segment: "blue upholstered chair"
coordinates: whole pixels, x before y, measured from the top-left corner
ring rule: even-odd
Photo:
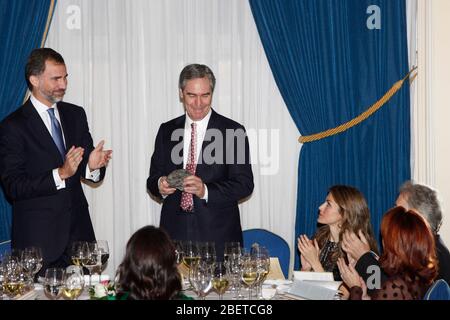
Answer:
[[[11,252],[11,241],[9,240],[0,243],[0,256],[2,256],[6,254]]]
[[[244,248],[251,250],[250,249],[253,243],[257,243],[262,246],[265,246],[269,251],[270,257],[278,257],[285,278],[288,278],[289,271],[290,257],[290,251],[289,246],[285,240],[276,234],[264,229],[249,229],[243,231]]]
[[[424,300],[450,300],[450,288],[446,281],[442,279],[439,279],[434,282],[432,286],[430,287],[425,295]]]

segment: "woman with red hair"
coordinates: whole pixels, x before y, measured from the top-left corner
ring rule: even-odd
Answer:
[[[366,253],[357,261],[357,270],[371,270],[372,274],[376,277],[369,286],[379,284],[379,287],[371,291],[367,297],[367,285],[353,266],[349,266],[341,259],[337,262],[343,280],[351,290],[350,299],[355,300],[369,297],[374,300],[421,300],[437,275],[437,262],[435,252],[435,244],[433,234],[426,220],[419,214],[413,211],[407,211],[402,207],[397,207],[390,210],[384,215],[381,226],[381,233],[383,241],[383,253],[378,262],[372,254]]]

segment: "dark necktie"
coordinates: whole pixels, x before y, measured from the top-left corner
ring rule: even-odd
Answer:
[[[186,169],[190,174],[195,175],[196,167],[196,146],[197,142],[196,123],[191,123],[191,138],[188,158],[187,162]],[[181,207],[184,211],[189,212],[193,212],[194,207],[193,200],[193,195],[189,193],[183,192],[181,199]]]
[[[54,109],[55,108],[50,108],[47,110],[50,116],[51,122],[51,134],[54,141],[62,157],[63,161],[65,160],[65,154],[66,154],[62,132],[59,122],[55,116]]]

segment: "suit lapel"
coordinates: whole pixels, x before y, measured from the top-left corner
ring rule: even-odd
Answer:
[[[169,145],[169,149],[171,153],[177,145],[181,143],[183,147],[184,139],[184,130],[186,118],[186,116],[180,116],[175,122],[172,128],[169,132],[171,136],[173,132],[177,130],[181,130],[182,135],[180,140],[176,141],[172,141],[171,137],[169,137],[170,142]],[[183,168],[183,164],[184,148],[181,148],[180,157],[181,155],[181,163],[175,165],[176,169],[181,169]]]
[[[54,155],[55,159],[62,163],[61,156],[51,135],[41,118],[37,111],[32,104],[30,100],[28,100],[23,107],[23,113],[27,120],[27,125],[33,136],[45,151],[46,149],[49,153]]]

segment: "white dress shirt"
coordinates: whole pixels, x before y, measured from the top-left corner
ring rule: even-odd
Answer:
[[[50,116],[48,112],[49,107],[37,100],[32,94],[30,99],[32,104],[38,113],[45,125],[51,136],[51,120]],[[62,189],[66,187],[65,182],[59,175],[58,171],[59,167],[52,170],[53,176],[57,190]],[[98,169],[91,172],[87,164],[86,171],[86,178],[94,181],[95,182],[99,181],[100,174],[100,170]],[[63,137],[64,144],[66,144],[64,134],[64,129],[62,126],[58,109],[56,104],[54,104],[50,107],[55,109],[55,118],[59,121]]]
[[[197,164],[198,161],[206,132],[209,121],[212,113],[212,109],[210,109],[208,113],[201,121],[193,121],[186,112],[186,118],[184,131],[183,150],[183,168],[186,169],[189,154],[191,131],[191,124],[194,122],[197,124],[197,143],[196,147],[197,159]],[[205,193],[202,199],[208,201],[208,189],[206,184],[204,183]],[[161,177],[158,180],[158,186],[160,183]],[[164,200],[167,196],[163,195],[162,197]]]

